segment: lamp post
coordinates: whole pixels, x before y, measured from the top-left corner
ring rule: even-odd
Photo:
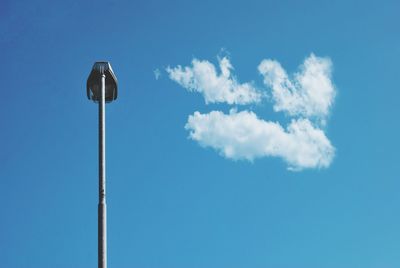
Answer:
[[[87,95],[89,99],[99,104],[99,184],[99,192],[98,215],[98,268],[107,268],[107,250],[106,205],[106,199],[105,168],[106,164],[105,159],[105,103],[111,102],[117,98],[117,80],[109,62],[96,62],[93,67],[87,81]]]

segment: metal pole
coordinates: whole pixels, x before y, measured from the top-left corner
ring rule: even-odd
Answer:
[[[105,188],[105,128],[105,75],[103,72],[101,79],[101,84],[99,106],[99,193],[98,216],[98,268],[107,268],[107,245],[106,241],[107,236],[106,231],[106,211]]]

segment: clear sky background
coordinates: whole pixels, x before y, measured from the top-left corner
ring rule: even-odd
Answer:
[[[24,267],[97,267],[97,106],[86,98],[86,80],[94,62],[109,59],[119,80],[119,95],[117,101],[107,106],[107,193],[108,215],[108,267],[175,268],[362,268],[389,268],[400,267],[400,180],[399,149],[400,124],[399,63],[400,54],[399,1],[59,1],[22,1],[0,0],[1,97],[0,102],[0,267]],[[311,54],[332,59],[332,79],[338,92],[325,129],[326,135],[337,150],[330,167],[292,172],[282,159],[268,157],[247,161],[232,161],[188,138],[189,132],[184,128],[189,116],[196,111],[207,112],[218,109],[228,114],[230,105],[205,104],[201,94],[191,94],[170,79],[165,71],[166,66],[190,65],[192,58],[208,60],[217,66],[220,53],[228,53],[239,82],[252,81],[262,89],[263,79],[256,69],[262,59],[277,59],[290,74]],[[272,105],[268,102],[251,108],[262,119],[287,123],[291,119],[273,111]],[[162,72],[159,80],[153,73],[157,68]]]

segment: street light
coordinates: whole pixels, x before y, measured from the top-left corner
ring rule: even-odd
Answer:
[[[93,67],[87,81],[87,95],[89,99],[99,104],[99,193],[98,216],[98,268],[107,268],[107,253],[106,215],[105,166],[106,166],[105,159],[105,103],[111,102],[117,98],[117,80],[109,62],[96,62]]]

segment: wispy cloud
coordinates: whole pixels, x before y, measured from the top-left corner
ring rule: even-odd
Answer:
[[[258,67],[259,72],[263,75],[265,85],[271,88],[275,111],[283,111],[292,116],[314,117],[322,119],[327,116],[334,100],[335,94],[335,89],[331,80],[331,74],[332,64],[329,58],[321,58],[311,54],[300,67],[298,72],[294,74],[291,79],[278,61],[267,59],[262,61]]]
[[[195,59],[192,60],[192,65],[190,66],[183,67],[179,65],[173,68],[170,67],[166,68],[170,78],[188,90],[201,93],[204,97],[206,103],[224,103],[240,105],[261,102],[262,94],[250,83],[239,83],[236,78],[231,72],[234,69],[227,57],[223,57],[219,62],[220,73],[218,73],[214,65],[208,61],[204,60],[203,61]]]
[[[327,168],[331,163],[335,154],[335,149],[325,134],[323,129],[335,98],[336,90],[331,79],[332,63],[329,58],[323,58],[310,54],[299,67],[299,71],[289,76],[278,61],[269,59],[262,60],[257,69],[263,77],[264,85],[271,90],[271,99],[274,111],[283,112],[292,119],[286,128],[279,123],[258,118],[254,112],[247,110],[241,111],[231,110],[228,115],[218,110],[203,114],[198,111],[188,117],[188,121],[184,128],[190,132],[189,137],[205,147],[211,147],[227,158],[237,160],[245,159],[251,161],[257,158],[266,157],[278,157],[284,160],[291,170],[301,170],[305,168]],[[258,91],[252,83],[239,83],[231,73],[233,68],[228,58],[219,59],[220,73],[217,73],[215,66],[206,60],[193,59],[191,66],[187,67],[178,66],[174,68],[167,67],[168,77],[189,91],[202,93],[207,103],[216,103],[225,102],[232,105],[244,105],[268,100]]]
[[[302,119],[292,120],[285,130],[279,123],[259,119],[252,111],[243,111],[239,112],[231,111],[228,115],[218,111],[213,111],[207,114],[203,114],[196,112],[188,117],[188,121],[185,128],[190,131],[190,138],[198,142],[203,146],[212,148],[216,150],[225,157],[237,160],[244,159],[252,161],[252,159],[269,156],[280,157],[288,163],[290,169],[296,170],[300,170],[304,168],[315,168],[328,167],[333,159],[335,150],[322,130],[314,127],[308,119]]]
[[[161,77],[161,73],[159,69],[158,68],[153,71],[156,81],[157,80]]]

